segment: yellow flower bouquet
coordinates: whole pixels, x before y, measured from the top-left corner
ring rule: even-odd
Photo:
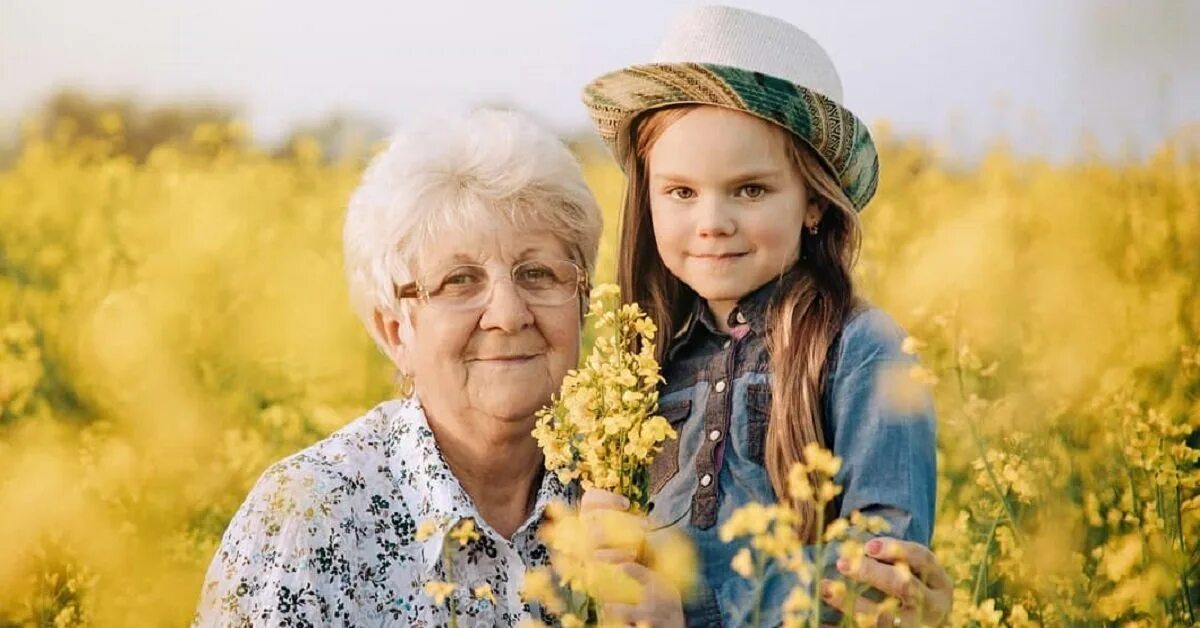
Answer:
[[[617,565],[594,560],[594,552],[600,546],[629,548],[639,556],[639,561],[682,591],[688,591],[696,573],[696,556],[688,538],[676,531],[661,529],[652,552],[646,549],[645,536],[651,531],[644,515],[649,511],[648,467],[667,439],[678,437],[665,418],[656,414],[661,377],[655,356],[655,326],[637,304],[619,305],[619,288],[603,284],[592,290],[588,316],[596,333],[594,344],[582,367],[569,373],[553,403],[540,412],[533,434],[544,454],[547,471],[556,473],[563,483],[578,481],[583,488],[607,490],[629,499],[632,514],[641,525],[631,525],[630,513],[602,511],[583,516],[565,506],[547,509],[547,522],[540,533],[550,551],[550,565],[529,571],[522,589],[526,600],[538,602],[563,625],[609,625],[599,610],[605,603],[636,604],[642,594],[641,585]]]
[[[654,455],[661,450],[663,441],[678,437],[665,418],[657,415],[658,386],[662,379],[655,356],[655,325],[636,303],[618,306],[619,289],[610,283],[593,288],[588,314],[597,333],[593,348],[582,368],[570,371],[562,384],[560,394],[549,407],[542,410],[533,433],[544,453],[546,469],[555,472],[563,483],[578,480],[584,488],[597,488],[623,495],[640,511],[645,512],[649,500],[648,469]]]

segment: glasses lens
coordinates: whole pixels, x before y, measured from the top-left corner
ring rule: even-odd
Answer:
[[[565,260],[549,261],[534,260],[522,263],[513,269],[513,281],[528,303],[532,305],[558,305],[569,301],[577,294],[580,270],[574,263]]]
[[[517,290],[528,305],[543,306],[562,305],[577,295],[582,271],[574,263],[564,260],[532,260],[516,265],[511,272],[512,281]],[[494,278],[490,276],[487,268],[477,265],[460,265],[445,271],[436,283],[431,281],[428,300],[429,305],[444,309],[472,309],[484,306],[492,290]]]
[[[430,290],[430,302],[439,305],[455,306],[466,304],[485,295],[490,285],[490,280],[485,268],[474,265],[460,265],[452,268],[445,272],[434,288]]]

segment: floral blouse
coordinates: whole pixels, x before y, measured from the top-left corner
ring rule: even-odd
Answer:
[[[387,401],[324,440],[268,468],[230,522],[207,574],[193,626],[449,626],[453,608],[458,626],[511,626],[526,618],[549,619],[519,599],[519,589],[526,568],[547,563],[549,554],[536,535],[547,503],[572,497],[552,473],[544,474],[531,515],[509,541],[489,527],[445,462],[418,401]]]

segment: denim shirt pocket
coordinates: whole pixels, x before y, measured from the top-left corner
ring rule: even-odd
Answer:
[[[662,415],[669,423],[676,433],[676,438],[671,438],[664,441],[662,450],[656,454],[649,468],[649,482],[651,495],[657,494],[669,480],[679,472],[679,440],[682,435],[681,430],[682,423],[688,418],[691,408],[691,399],[683,399],[660,407],[658,414]]]
[[[760,465],[765,465],[765,448],[772,398],[771,386],[766,383],[748,385],[746,393],[747,397],[747,450],[750,460]]]

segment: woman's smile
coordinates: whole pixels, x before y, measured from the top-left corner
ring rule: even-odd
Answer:
[[[519,353],[515,354],[504,354],[471,358],[466,361],[471,363],[497,367],[513,367],[524,366],[532,363],[538,359],[544,356],[544,353]]]

